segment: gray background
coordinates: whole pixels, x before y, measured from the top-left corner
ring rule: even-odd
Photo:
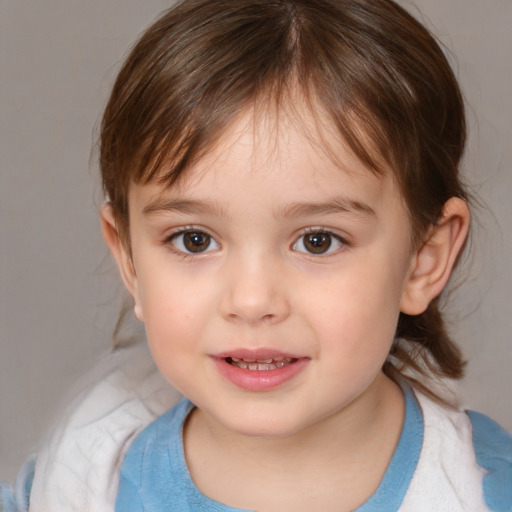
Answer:
[[[108,350],[122,295],[117,274],[101,240],[97,212],[102,200],[95,156],[90,154],[100,116],[121,58],[137,34],[170,4],[163,0],[0,0],[0,264],[0,479],[13,480],[22,461],[37,448],[37,441],[48,427],[60,401],[75,378]],[[494,417],[507,428],[512,430],[512,354],[509,347],[512,329],[512,274],[509,269],[512,258],[512,148],[511,125],[512,113],[512,2],[508,0],[417,0],[424,20],[453,53],[452,59],[468,101],[470,141],[465,166],[469,182],[484,204],[478,211],[470,257],[451,299],[449,310],[452,330],[471,362],[462,389],[467,404]],[[417,15],[417,9],[409,2],[403,2]]]

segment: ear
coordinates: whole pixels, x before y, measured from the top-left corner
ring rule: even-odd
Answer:
[[[143,317],[140,298],[138,278],[134,267],[129,249],[121,238],[118,230],[116,220],[111,207],[109,204],[104,204],[100,211],[100,217],[103,236],[112,254],[116,261],[124,283],[127,289],[132,296],[135,302],[134,311],[136,317],[142,322]]]
[[[411,264],[411,270],[403,291],[400,311],[409,315],[418,315],[424,312],[431,301],[441,293],[449,278],[458,256],[465,242],[468,233],[470,221],[470,213],[466,202],[459,198],[448,199],[443,208],[443,212],[440,221],[430,228],[427,239],[414,255]]]

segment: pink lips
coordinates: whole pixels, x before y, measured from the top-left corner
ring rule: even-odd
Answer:
[[[248,349],[236,349],[228,352],[217,354],[212,357],[221,375],[238,387],[250,391],[267,391],[277,388],[293,378],[305,368],[310,358],[298,356],[269,349],[252,350]],[[273,369],[251,369],[256,368],[271,368]]]

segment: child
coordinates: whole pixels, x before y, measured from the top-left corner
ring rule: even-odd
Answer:
[[[101,212],[103,232],[133,300],[135,315],[144,323],[151,354],[162,375],[186,397],[127,443],[115,496],[115,509],[120,512],[180,510],[335,511],[512,511],[512,439],[484,415],[461,412],[440,393],[439,381],[461,378],[464,366],[459,350],[445,331],[437,302],[463,249],[471,220],[458,168],[466,140],[462,96],[444,55],[426,29],[390,0],[184,0],[155,23],[134,47],[118,77],[103,119],[100,160],[107,201]]]

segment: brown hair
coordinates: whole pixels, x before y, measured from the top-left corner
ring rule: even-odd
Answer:
[[[310,105],[321,105],[356,155],[378,174],[386,167],[392,169],[411,216],[413,242],[420,245],[428,227],[438,222],[444,204],[451,197],[467,198],[459,177],[459,165],[465,143],[465,119],[463,102],[457,82],[442,50],[428,31],[405,10],[390,0],[184,0],[169,10],[146,31],[130,53],[117,78],[102,121],[100,161],[104,190],[111,204],[121,236],[128,245],[129,215],[127,197],[130,184],[158,180],[171,185],[213,144],[241,111],[256,100],[272,97],[280,101],[291,88],[298,86]],[[448,336],[435,299],[424,314],[416,316],[400,315],[396,336],[403,341],[396,343],[383,371],[392,376],[408,370],[420,377],[461,378],[464,364],[458,349]],[[410,376],[427,393],[428,386]]]

